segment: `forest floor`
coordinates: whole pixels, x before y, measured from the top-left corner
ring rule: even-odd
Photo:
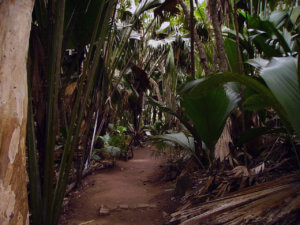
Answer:
[[[128,225],[132,224],[137,225],[162,225],[167,219],[169,214],[173,212],[177,206],[176,201],[172,197],[174,184],[163,181],[165,158],[161,157],[153,157],[152,151],[155,149],[151,146],[146,144],[145,148],[137,148],[134,152],[134,158],[128,161],[117,161],[115,167],[96,172],[83,180],[83,188],[73,191],[68,208],[62,217],[63,224],[74,225]]]

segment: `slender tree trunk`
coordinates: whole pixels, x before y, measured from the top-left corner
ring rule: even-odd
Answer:
[[[192,73],[191,73],[193,78],[195,78],[195,69],[194,52],[194,15],[193,15],[194,13],[193,0],[190,0],[190,27],[191,43],[191,67]]]
[[[0,195],[0,224],[4,225],[29,224],[28,215],[28,206],[26,184],[27,183],[25,145],[27,114],[27,105],[28,101],[27,92],[27,73],[26,68],[29,39],[31,24],[31,16],[34,0],[1,0],[0,3],[0,101]]]
[[[225,49],[225,46],[222,34],[221,28],[221,24],[218,17],[218,0],[209,0],[208,4],[208,8],[212,23],[214,31],[215,43],[216,52],[219,60],[220,66],[219,64],[219,69],[221,72],[225,72],[228,70],[227,61],[227,57]],[[227,155],[229,157],[230,150],[229,147],[229,143],[232,143],[231,132],[232,123],[230,118],[228,118],[222,133],[216,145],[215,146],[215,151],[212,155],[215,159],[219,159],[218,158],[222,161],[224,160]],[[210,159],[213,160],[213,158]]]
[[[218,18],[218,0],[209,0],[208,4],[208,8],[212,23],[214,31],[215,37],[215,44],[217,51],[219,59],[220,65],[220,71],[222,72],[226,72],[227,70],[227,60],[224,42],[222,35],[221,26],[221,24]]]
[[[236,51],[237,49],[238,67],[238,73],[241,74],[242,74],[243,70],[242,59],[242,55],[240,50],[240,46],[239,31],[239,27],[237,15],[237,7],[235,3],[234,6],[233,17],[234,23],[236,34],[236,43],[237,47]]]
[[[204,70],[206,75],[210,73],[210,70],[208,64],[208,58],[206,53],[202,45],[200,38],[197,33],[195,26],[194,27],[194,35],[195,43],[199,52],[200,56],[200,62]],[[189,22],[188,18],[190,18],[190,13],[187,7],[183,1],[181,0],[179,2],[187,19],[187,21],[189,25],[190,21]]]
[[[161,94],[159,89],[159,85],[157,83],[154,79],[150,77],[149,80],[152,85],[154,88],[157,96],[157,100],[161,103],[162,103],[162,99]]]

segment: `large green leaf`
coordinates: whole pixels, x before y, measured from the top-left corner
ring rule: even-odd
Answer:
[[[237,51],[237,47],[236,42],[228,38],[227,37],[224,41],[225,46],[226,54],[228,58],[230,66],[232,72],[238,72],[238,62]]]
[[[230,45],[233,45],[230,43],[231,44],[226,44],[227,41],[228,43],[227,39],[230,39],[234,44],[236,46],[236,31],[228,28],[224,28],[223,31],[223,35],[228,38],[225,39],[225,46],[226,54],[236,54],[236,47],[231,47]],[[248,38],[245,38],[240,32],[239,35],[239,43],[241,50],[246,51],[247,51],[248,58],[254,55],[254,50],[252,45],[251,42],[249,42]],[[237,57],[237,56],[232,55],[232,58]],[[228,56],[229,60],[230,62],[230,56]],[[233,71],[234,73],[234,70]]]
[[[269,17],[269,21],[273,23],[275,27],[279,28],[279,27],[283,25],[286,19],[287,17],[288,19],[288,13],[283,11],[274,11],[274,13],[273,11]]]
[[[193,137],[187,137],[184,133],[180,132],[181,133],[175,133],[162,135],[158,135],[151,138],[153,141],[157,142],[161,141],[166,142],[171,142],[180,146],[185,149],[189,151],[198,162],[201,167],[204,168],[205,168],[201,161],[198,157],[195,152],[195,141]]]
[[[294,24],[296,24],[300,16],[300,6],[293,8],[290,16],[291,22]]]
[[[196,97],[189,92],[183,94],[182,104],[185,110],[185,112],[192,121],[204,143],[212,150],[217,142],[223,130],[228,116],[237,105],[238,97],[232,92],[228,91],[227,94],[222,85],[211,90],[207,93],[199,95]],[[200,86],[198,85],[191,90],[196,91]]]
[[[189,91],[189,97],[197,98],[208,93],[213,89],[222,85],[229,82],[238,82],[246,86],[254,91],[259,94],[261,98],[277,112],[283,123],[288,129],[291,129],[291,125],[287,116],[287,114],[283,107],[275,97],[268,87],[263,84],[254,78],[252,77],[240,74],[227,72],[211,75],[202,80],[194,81],[195,87]],[[188,91],[185,88],[184,91]]]
[[[266,108],[270,108],[271,106],[266,103],[260,96],[259,94],[254,94],[244,100],[243,105],[245,110],[256,111],[261,110]]]
[[[267,66],[261,69],[261,76],[264,80],[278,101],[282,106],[287,114],[287,117],[295,131],[298,137],[300,137],[300,92],[298,83],[297,70],[297,59],[290,57],[283,57],[279,58],[273,58]]]

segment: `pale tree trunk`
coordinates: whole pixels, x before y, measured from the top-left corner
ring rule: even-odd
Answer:
[[[34,0],[0,0],[0,225],[19,225],[28,224],[28,206],[26,185],[27,181],[26,168],[25,143],[27,115],[27,75],[26,68],[29,38],[31,25],[31,17]]]
[[[156,81],[152,78],[150,76],[149,80],[152,85],[154,88],[156,92],[158,102],[162,104],[163,103],[161,95],[159,88],[159,86]]]

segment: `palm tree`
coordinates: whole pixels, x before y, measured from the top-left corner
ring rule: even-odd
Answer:
[[[137,23],[139,17],[143,12],[160,4],[158,0],[148,1],[142,1],[129,19],[130,25],[125,27],[121,36],[117,36],[116,24],[118,7],[117,1],[99,0],[91,1],[73,1],[63,0],[54,2],[41,0],[36,2],[33,16],[34,20],[31,44],[30,90],[29,94],[33,99],[29,103],[29,119],[28,136],[29,154],[30,202],[33,224],[57,224],[59,219],[60,211],[65,192],[69,181],[69,176],[75,156],[76,156],[77,181],[80,182],[83,171],[88,168],[94,137],[104,130],[110,110],[109,104],[120,82],[114,83],[117,66],[125,67],[117,79],[121,80],[130,60],[123,62],[122,58],[126,58],[126,54],[130,52],[128,39],[131,35],[133,28]],[[38,102],[46,102],[46,107],[39,107]],[[54,155],[61,153],[58,161]],[[58,172],[58,178],[54,175]],[[64,106],[61,111],[60,106]]]

